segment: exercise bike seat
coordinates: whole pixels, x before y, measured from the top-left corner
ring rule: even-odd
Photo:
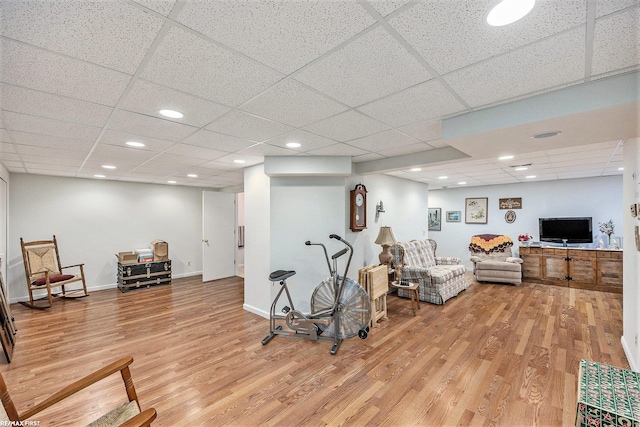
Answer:
[[[280,281],[282,281],[296,274],[296,272],[292,270],[288,271],[282,270],[278,270],[273,272],[269,275],[269,280],[273,282]]]

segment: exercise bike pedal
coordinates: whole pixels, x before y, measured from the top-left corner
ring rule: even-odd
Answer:
[[[291,307],[285,306],[282,309],[282,311],[284,314],[288,314],[291,309],[289,308]]]

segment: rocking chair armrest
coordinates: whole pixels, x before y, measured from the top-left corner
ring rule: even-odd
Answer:
[[[75,267],[80,267],[84,266],[84,263],[79,264],[72,265],[66,266],[60,268],[63,269]]]
[[[155,408],[150,408],[141,412],[132,418],[121,424],[119,427],[145,427],[150,426],[155,419],[157,415]]]
[[[29,419],[34,415],[55,404],[83,389],[107,377],[128,367],[133,361],[133,356],[127,356],[100,369],[78,380],[52,395],[43,401],[20,414],[20,419]]]

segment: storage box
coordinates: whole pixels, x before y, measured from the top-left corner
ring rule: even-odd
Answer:
[[[138,262],[138,254],[135,252],[129,251],[131,252],[120,252],[115,256],[118,258],[118,262],[122,264],[134,264]]]
[[[168,252],[168,243],[161,240],[155,240],[151,241],[151,247],[153,251],[153,261],[165,261],[169,259]]]

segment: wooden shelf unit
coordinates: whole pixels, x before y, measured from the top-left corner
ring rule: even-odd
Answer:
[[[523,279],[553,285],[610,292],[622,293],[623,283],[623,252],[619,250],[586,249],[578,248],[532,247],[520,246],[519,251],[520,257],[523,261]]]

